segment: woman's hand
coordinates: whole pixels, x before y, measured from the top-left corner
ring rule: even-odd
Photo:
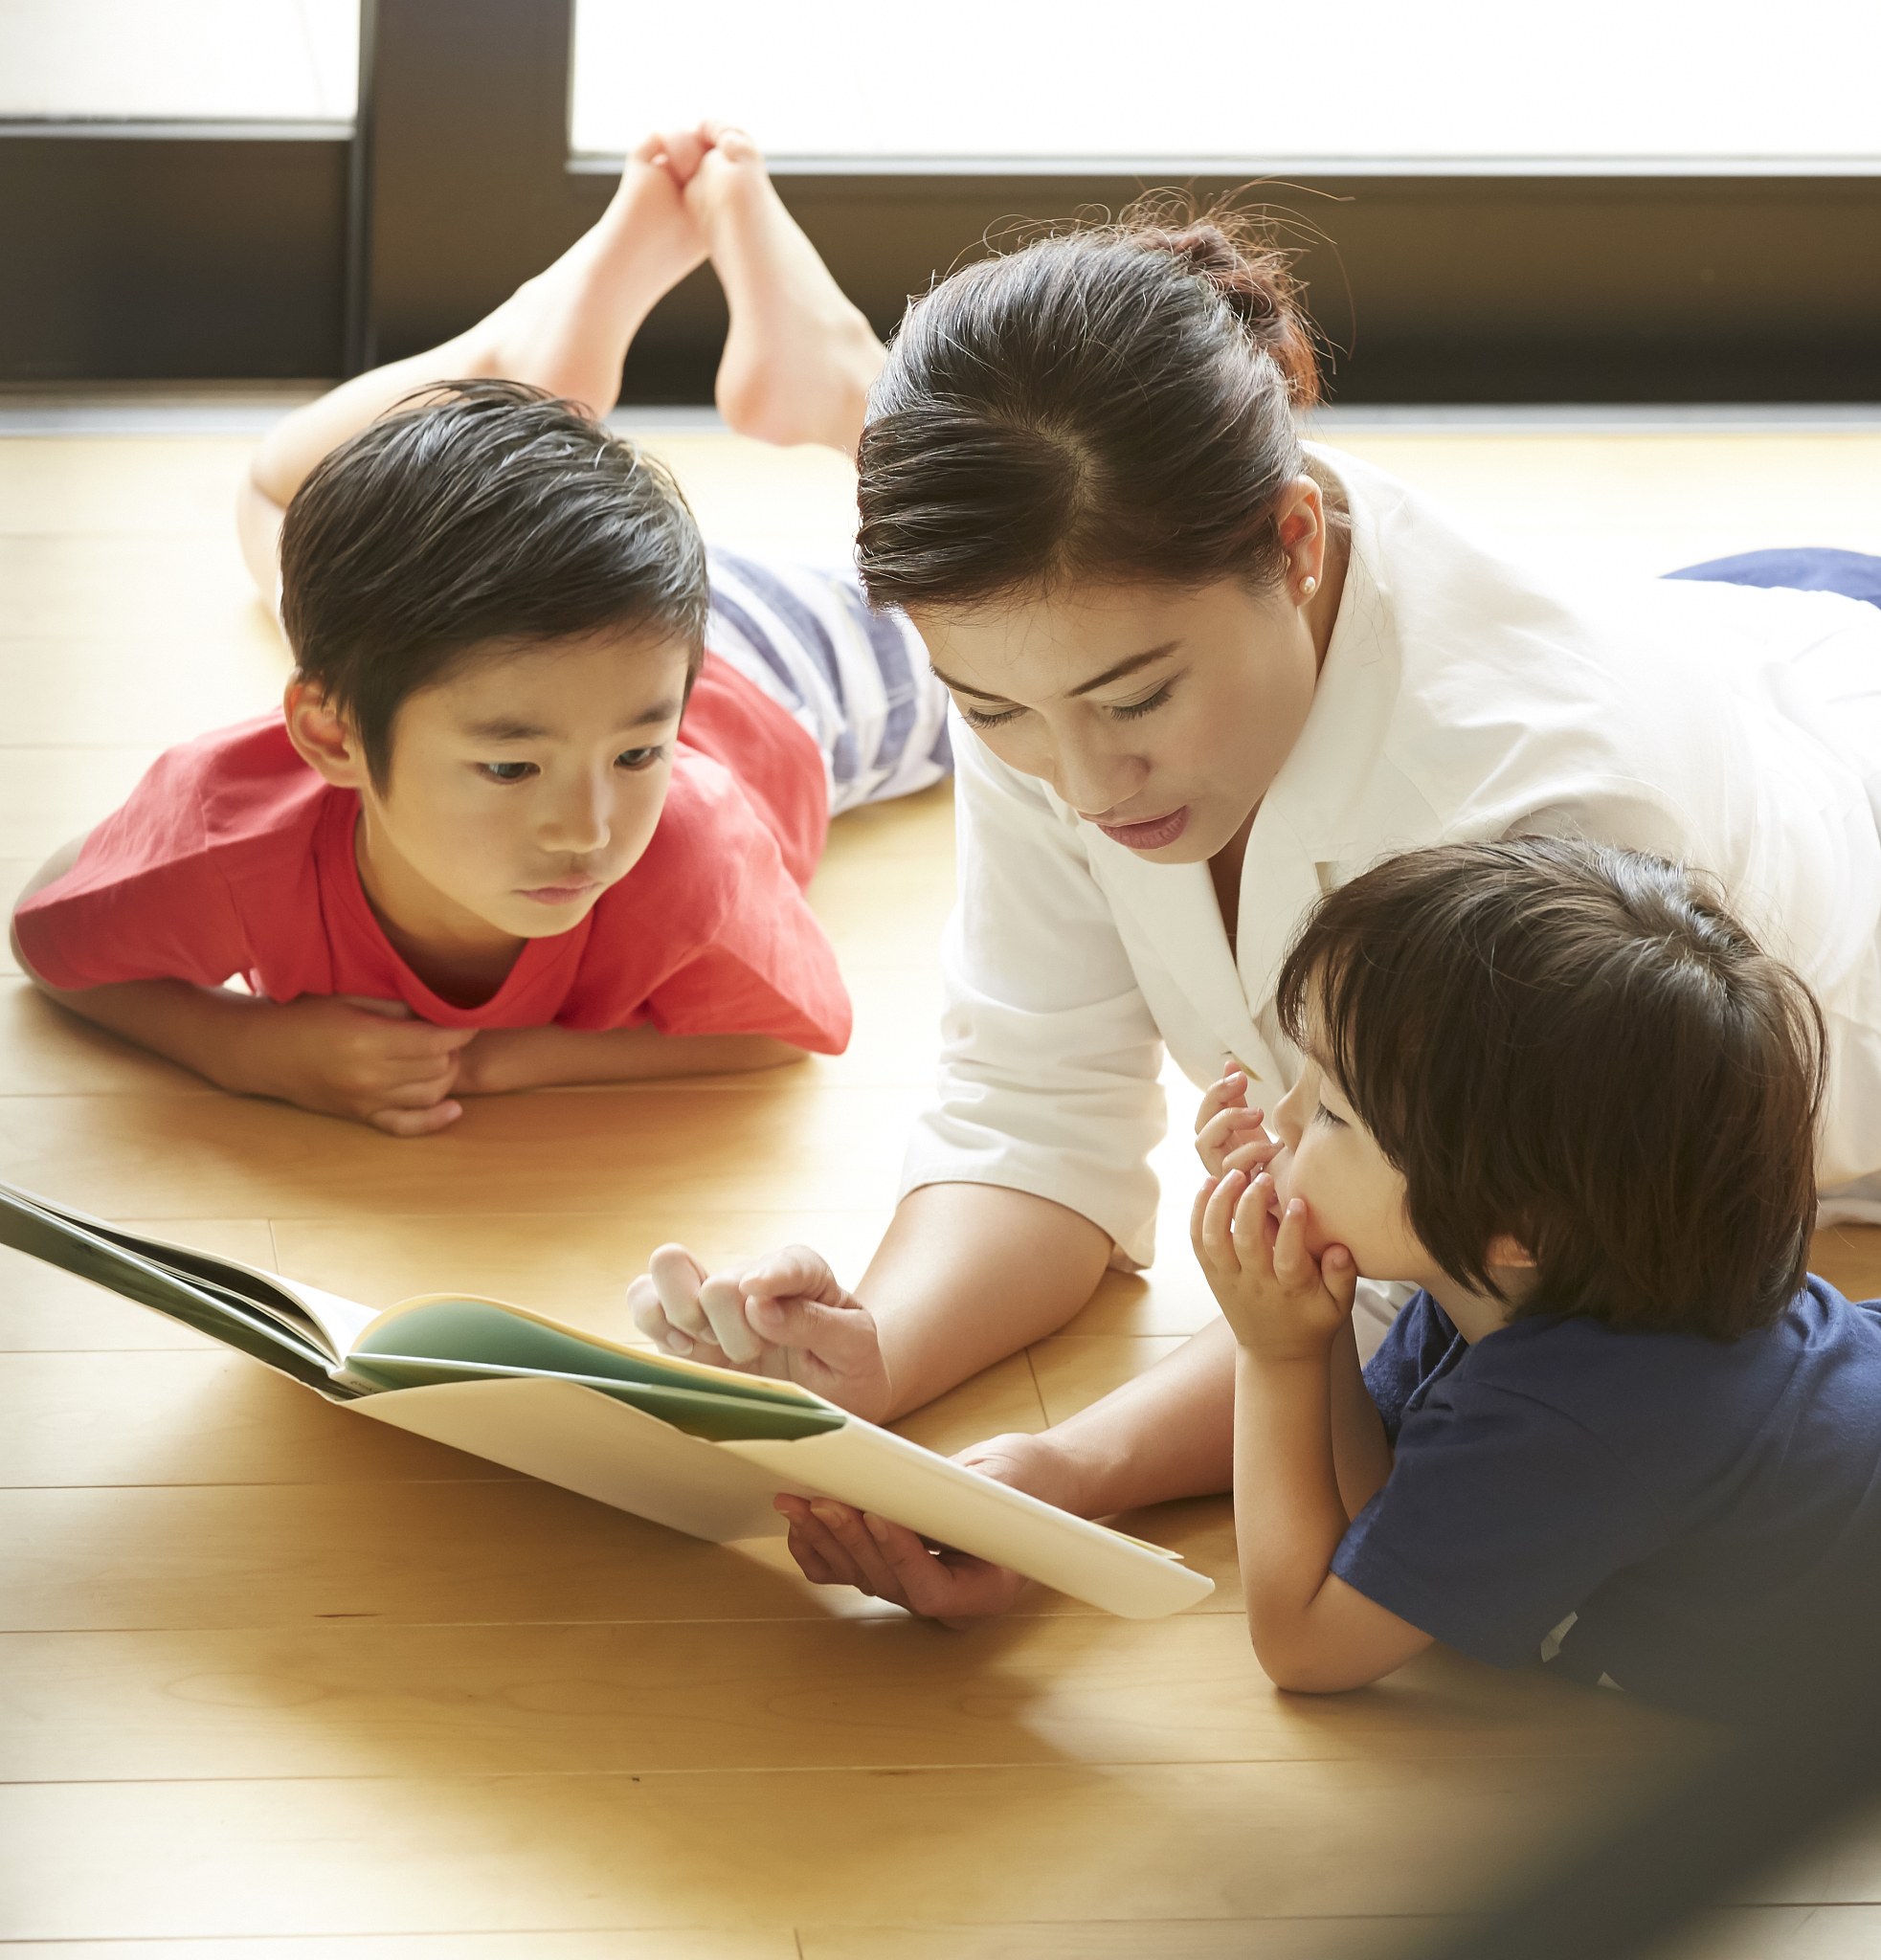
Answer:
[[[1308,1206],[1296,1197],[1276,1219],[1277,1193],[1271,1177],[1263,1171],[1250,1178],[1244,1170],[1235,1169],[1203,1185],[1192,1213],[1192,1243],[1209,1284],[1241,1347],[1268,1361],[1322,1356],[1352,1312],[1357,1275],[1349,1250],[1334,1243],[1316,1259],[1307,1245]]]
[[[988,1561],[932,1544],[901,1526],[831,1500],[780,1494],[773,1503],[789,1521],[788,1549],[813,1583],[847,1585],[953,1629],[1009,1610],[1027,1582],[1022,1575]],[[960,1451],[953,1460],[1044,1500],[1072,1509],[1073,1481],[1066,1465],[1045,1437],[1013,1433]]]
[[[1262,1169],[1280,1147],[1264,1128],[1264,1111],[1246,1106],[1248,1077],[1233,1068],[1206,1091],[1196,1116],[1196,1147],[1210,1177],[1220,1177],[1230,1168]]]
[[[670,1243],[654,1252],[646,1274],[630,1282],[628,1300],[637,1327],[666,1353],[794,1381],[856,1414],[874,1420],[892,1407],[892,1394],[873,1315],[838,1282],[828,1263],[809,1247],[795,1246],[709,1274],[684,1246]]]

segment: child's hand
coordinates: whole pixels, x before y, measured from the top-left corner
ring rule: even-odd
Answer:
[[[627,1298],[637,1327],[666,1353],[795,1381],[866,1418],[877,1418],[890,1407],[891,1392],[875,1323],[869,1311],[839,1283],[827,1261],[808,1247],[796,1246],[708,1275],[685,1247],[670,1243],[653,1253],[647,1273],[631,1281]]]
[[[1229,1169],[1254,1169],[1264,1168],[1280,1147],[1265,1130],[1263,1110],[1246,1106],[1248,1077],[1232,1068],[1203,1097],[1196,1118],[1196,1147],[1210,1176],[1219,1178]]]
[[[237,1078],[226,1085],[289,1102],[301,1107],[367,1123],[394,1136],[409,1137],[436,1133],[459,1118],[462,1104],[447,1099],[459,1072],[459,1053],[480,1032],[473,1028],[441,1028],[415,1018],[401,1003],[342,996],[304,996],[288,1003],[260,1003],[242,1024]]]
[[[1192,1241],[1206,1279],[1240,1345],[1267,1359],[1321,1356],[1353,1309],[1357,1274],[1351,1255],[1343,1245],[1329,1246],[1317,1260],[1307,1246],[1308,1207],[1301,1198],[1290,1201],[1277,1226],[1272,1214],[1276,1192],[1270,1176],[1234,1170],[1202,1186],[1192,1214]]]

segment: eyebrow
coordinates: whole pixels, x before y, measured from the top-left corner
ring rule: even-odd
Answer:
[[[1126,658],[1067,692],[1070,698],[1082,697],[1125,678],[1176,652],[1181,644],[1180,639],[1169,641]],[[991,702],[1009,699],[952,679],[937,667],[932,667],[935,677],[950,690]]]
[[[507,718],[496,717],[463,724],[463,733],[471,739],[498,743],[533,741],[556,739],[557,731],[536,724]],[[621,727],[618,732],[625,733],[662,724],[679,717],[683,705],[677,699],[654,703]]]

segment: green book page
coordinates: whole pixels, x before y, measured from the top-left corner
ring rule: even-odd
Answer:
[[[484,1363],[377,1353],[368,1362],[355,1350],[348,1369],[390,1391],[481,1380],[545,1377],[571,1381],[627,1403],[688,1434],[709,1441],[749,1440],[791,1440],[841,1428],[845,1419],[840,1411],[741,1397],[664,1384],[630,1382],[557,1370],[544,1370],[507,1363]]]
[[[325,1359],[300,1327],[286,1325],[268,1307],[212,1277],[216,1265],[203,1257],[198,1270],[187,1273],[166,1261],[132,1249],[138,1241],[107,1236],[23,1192],[0,1185],[0,1241],[166,1315],[330,1394],[336,1392]],[[228,1269],[232,1278],[246,1279],[237,1269]]]
[[[544,1374],[567,1374],[693,1390],[801,1410],[834,1410],[834,1405],[793,1382],[781,1382],[628,1347],[498,1301],[440,1297],[410,1301],[378,1316],[347,1351],[354,1356],[414,1354],[436,1360],[473,1360],[502,1369],[528,1369]]]
[[[354,1343],[348,1354],[359,1361],[381,1355],[481,1364],[484,1366],[708,1392],[721,1397],[800,1410],[841,1414],[797,1384],[741,1374],[617,1346],[520,1309],[488,1301],[438,1298],[413,1302],[383,1314]]]

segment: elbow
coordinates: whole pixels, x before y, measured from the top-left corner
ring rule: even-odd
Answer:
[[[1354,1669],[1351,1665],[1340,1665],[1336,1657],[1329,1657],[1317,1643],[1305,1637],[1283,1637],[1250,1628],[1251,1642],[1260,1668],[1276,1689],[1289,1694],[1325,1695],[1340,1693],[1366,1686],[1378,1678],[1377,1670]]]

